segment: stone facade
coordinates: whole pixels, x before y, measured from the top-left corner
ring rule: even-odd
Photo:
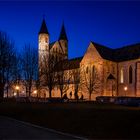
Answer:
[[[64,94],[66,94],[68,98],[74,99],[76,91],[79,98],[83,97],[86,101],[90,99],[94,101],[97,96],[127,96],[140,97],[140,44],[136,44],[129,46],[124,47],[117,49],[112,49],[96,43],[94,42],[90,42],[85,53],[82,57],[72,59],[68,59],[68,41],[64,25],[64,23],[62,27],[59,38],[57,41],[50,43],[50,36],[46,25],[45,20],[43,20],[41,28],[38,35],[38,49],[39,63],[38,61],[39,67],[38,71],[39,73],[39,78],[42,83],[42,85],[38,92],[40,94],[37,95],[35,84],[32,88],[32,97],[36,97],[46,98],[49,97],[48,87],[44,86],[44,82],[46,82],[45,73],[44,75],[40,74],[46,69],[46,65],[49,59],[55,60],[55,73],[64,72],[63,76],[64,80],[65,91]],[[58,82],[52,90],[52,97],[61,97],[61,96]],[[24,96],[23,92],[27,91],[23,85],[24,84],[20,84],[20,88],[22,91],[21,96]],[[17,93],[14,86],[11,91],[12,96]],[[90,95],[91,92],[91,97]]]
[[[60,69],[61,65],[59,67],[60,71],[65,71],[65,78],[70,80],[71,81],[68,85],[68,89],[66,93],[69,98],[74,98],[75,90],[74,91],[75,83],[73,77],[72,71],[78,69],[80,78],[79,79],[78,95],[79,97],[83,95],[84,99],[89,99],[89,89],[84,85],[83,81],[86,81],[89,85],[91,81],[91,74],[93,77],[93,67],[94,69],[94,73],[96,69],[96,74],[98,78],[98,86],[93,86],[91,97],[92,101],[93,100],[98,96],[140,96],[140,62],[139,55],[140,57],[140,52],[136,52],[140,50],[140,44],[137,44],[126,47],[115,49],[114,50],[96,43],[92,42],[89,45],[86,52],[82,58],[80,58],[78,62],[76,62],[78,58],[74,60],[69,60],[68,57],[68,41],[65,30],[64,26],[63,24],[59,39],[58,41],[51,43],[48,42],[49,40],[49,36],[48,31],[47,33],[45,28],[43,32],[39,32],[39,43],[42,42],[43,38],[40,41],[40,36],[47,34],[46,35],[47,39],[47,44],[49,44],[49,53],[53,56],[52,59],[56,59],[57,62],[63,64],[66,59],[69,66],[69,67],[62,69],[64,68]],[[60,91],[58,87],[57,86],[53,89],[52,93],[52,97],[60,97]],[[43,44],[39,44],[39,56],[41,55],[42,51],[40,48],[44,49]],[[79,66],[73,66],[75,62]],[[70,97],[70,92],[72,92],[72,97]],[[42,67],[39,62],[39,68]],[[45,90],[47,96],[48,94],[46,89],[46,91]],[[42,58],[39,61],[43,61],[45,60],[41,60]],[[95,74],[94,77],[95,79]]]

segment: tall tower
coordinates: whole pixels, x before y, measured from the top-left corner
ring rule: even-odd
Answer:
[[[68,59],[68,41],[65,29],[64,24],[65,23],[63,23],[60,34],[59,39],[60,44],[63,49],[63,59]]]
[[[41,27],[39,32],[39,36],[38,41],[39,41],[38,44],[38,48],[39,60],[39,64],[38,62],[39,66],[39,78],[42,78],[43,76],[43,71],[45,70],[47,62],[48,62],[49,54],[49,33],[44,19],[43,19]]]

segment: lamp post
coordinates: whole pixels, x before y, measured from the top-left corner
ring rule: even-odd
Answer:
[[[19,86],[18,85],[14,88],[16,89],[17,97],[19,97]]]
[[[37,92],[37,90],[33,90],[35,91],[32,93],[36,94]]]
[[[112,83],[115,83],[115,78],[112,74],[109,74],[108,78],[107,76],[107,81],[108,79],[111,83],[111,92],[112,96],[114,96],[113,91],[114,93],[114,86],[116,86]]]
[[[37,90],[34,90],[33,93],[36,94],[37,94]]]
[[[125,95],[126,97],[126,91],[127,93],[128,87],[126,86],[124,87]]]

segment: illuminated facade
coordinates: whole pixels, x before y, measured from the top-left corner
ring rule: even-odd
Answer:
[[[83,57],[73,59],[69,60],[68,57],[68,41],[64,26],[63,24],[61,31],[58,41],[51,43],[49,41],[49,33],[46,26],[44,19],[39,33],[39,73],[44,67],[47,62],[49,55],[51,55],[53,59],[57,61],[57,71],[64,71],[65,74],[64,79],[69,85],[67,89],[66,93],[69,98],[74,98],[75,90],[74,71],[79,71],[80,78],[77,80],[78,84],[78,95],[80,98],[83,94],[84,99],[89,99],[89,91],[85,85],[83,81],[88,83],[92,81],[95,83],[95,81],[91,78],[95,79],[95,75],[93,75],[93,71],[97,70],[96,71],[96,78],[98,77],[98,85],[93,85],[93,90],[92,89],[91,99],[95,99],[98,96],[140,96],[140,44],[136,44],[116,49],[112,49],[96,43],[91,41],[86,52]],[[56,86],[52,92],[52,97],[60,97],[60,89]],[[46,88],[42,86],[42,96],[45,94],[46,97],[48,97],[48,92]],[[92,87],[88,87],[88,88],[92,88]]]

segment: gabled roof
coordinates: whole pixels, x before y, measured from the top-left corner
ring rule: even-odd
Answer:
[[[115,60],[118,62],[124,61],[137,59],[140,58],[140,43],[136,43],[138,44],[135,44],[127,46],[120,48],[115,49],[114,52]]]
[[[61,61],[56,64],[55,69],[57,71],[62,71],[67,70],[76,69],[80,67],[80,63],[83,57],[77,57],[79,58],[75,58],[68,60],[69,59],[63,60]]]
[[[60,40],[67,40],[68,41],[65,29],[64,24],[65,23],[63,23],[60,34],[59,39]]]
[[[99,53],[103,59],[112,60],[113,60],[113,49],[107,47],[103,45],[97,44],[99,43],[91,42],[95,47],[96,49]]]
[[[109,60],[113,61],[118,62],[124,61],[137,59],[140,58],[140,43],[135,44],[127,46],[121,48],[113,49],[109,48],[94,42],[91,43],[95,46],[95,47],[103,59]]]
[[[59,41],[55,41],[49,44],[50,49],[53,47],[56,42],[58,43],[60,48],[62,51],[63,54],[64,52],[62,45],[61,47],[60,39]]]
[[[46,24],[44,19],[43,18],[42,24],[40,29],[39,34],[44,33],[49,34]]]
[[[49,48],[51,49],[56,42],[55,40],[54,42],[53,42],[49,44]]]

